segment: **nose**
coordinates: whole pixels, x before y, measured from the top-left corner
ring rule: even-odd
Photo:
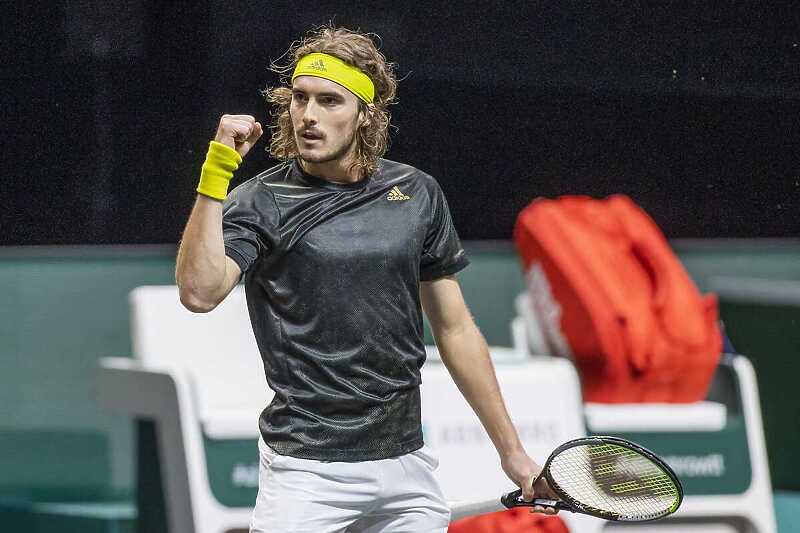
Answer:
[[[305,125],[308,126],[316,124],[318,121],[317,107],[313,100],[309,100],[305,106],[303,112],[302,119]]]

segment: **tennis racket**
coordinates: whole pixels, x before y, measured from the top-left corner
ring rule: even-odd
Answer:
[[[501,503],[507,508],[538,505],[585,514],[612,521],[638,522],[659,519],[674,513],[679,507],[683,498],[683,490],[680,481],[668,465],[650,451],[632,442],[617,437],[591,437],[572,440],[561,445],[549,456],[539,477],[544,477],[560,500],[536,498],[529,502],[522,500],[521,489],[502,496]]]

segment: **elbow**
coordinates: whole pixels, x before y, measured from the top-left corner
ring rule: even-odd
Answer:
[[[184,307],[191,312],[196,313],[207,313],[215,309],[219,302],[204,296],[191,289],[183,287],[180,287],[179,293],[181,302]]]

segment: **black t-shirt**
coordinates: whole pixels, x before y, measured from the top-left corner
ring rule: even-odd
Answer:
[[[420,369],[425,360],[422,315],[418,282],[438,279],[463,269],[468,262],[457,236],[444,196],[435,179],[411,166],[381,159],[375,174],[354,184],[336,184],[308,174],[293,160],[263,172],[232,191],[224,203],[223,229],[226,252],[244,271],[249,315],[274,399],[260,416],[259,427],[265,442],[278,453],[303,458],[334,461],[360,461],[394,457],[422,447],[419,387]]]

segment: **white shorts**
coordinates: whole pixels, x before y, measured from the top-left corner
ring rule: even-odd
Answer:
[[[298,458],[277,454],[259,438],[260,463],[258,495],[250,526],[250,533],[410,532],[447,532],[450,510],[433,475],[439,461],[427,447],[396,458],[358,462],[327,462]]]

